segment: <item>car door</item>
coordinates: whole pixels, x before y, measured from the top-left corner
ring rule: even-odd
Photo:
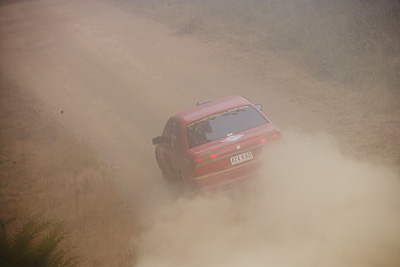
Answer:
[[[162,169],[166,172],[169,177],[173,177],[174,173],[174,169],[170,160],[169,156],[170,152],[169,153],[170,147],[170,140],[172,127],[174,123],[174,119],[170,118],[167,122],[164,128],[162,135],[163,136],[165,141],[161,144],[159,152],[159,158],[161,159],[162,163]]]
[[[184,146],[182,132],[182,128],[180,124],[177,120],[173,119],[171,131],[169,139],[168,159],[169,159],[170,166],[176,178],[179,178],[179,173],[182,169],[184,164]]]

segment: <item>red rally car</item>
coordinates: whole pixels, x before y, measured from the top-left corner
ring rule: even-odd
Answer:
[[[154,145],[156,145],[155,154],[158,165],[167,184],[177,184],[191,190],[201,190],[224,186],[255,175],[260,165],[260,159],[263,148],[267,143],[279,139],[281,135],[279,130],[261,111],[261,105],[254,105],[244,97],[238,96],[230,96],[213,101],[205,100],[198,102],[196,106],[183,111],[173,116],[168,120],[161,136],[152,139]]]

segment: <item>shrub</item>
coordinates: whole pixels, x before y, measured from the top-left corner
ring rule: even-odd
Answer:
[[[39,266],[43,267],[52,266],[76,266],[77,264],[76,257],[67,257],[68,250],[57,250],[59,243],[65,238],[66,234],[63,230],[63,223],[59,223],[46,233],[45,230],[49,228],[50,224],[48,223],[39,223],[31,221],[26,224],[10,238],[7,238],[5,228],[13,219],[6,222],[0,221],[1,226],[0,247],[0,266],[23,266],[30,267]]]

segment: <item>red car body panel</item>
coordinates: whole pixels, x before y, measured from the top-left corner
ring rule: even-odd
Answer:
[[[279,129],[253,104],[246,99],[240,96],[232,96],[223,98],[197,106],[178,113],[170,118],[164,131],[168,128],[168,124],[173,124],[172,128],[180,129],[181,131],[170,137],[177,136],[182,139],[183,144],[183,148],[179,148],[179,151],[166,141],[157,143],[156,148],[156,155],[157,161],[164,175],[172,179],[173,175],[178,180],[182,179],[187,187],[194,190],[200,190],[224,186],[254,176],[257,172],[261,164],[260,161],[263,149],[268,142],[279,139],[280,135]],[[198,120],[214,114],[236,108],[243,106],[251,106],[259,112],[268,122],[264,124],[242,131],[190,148],[188,144],[186,133],[186,128]],[[228,137],[232,135],[232,140]]]

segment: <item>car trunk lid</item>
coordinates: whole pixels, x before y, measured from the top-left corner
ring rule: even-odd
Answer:
[[[222,171],[230,168],[234,166],[237,167],[245,162],[256,161],[261,157],[262,149],[268,141],[276,139],[280,136],[279,132],[271,123],[268,127],[260,126],[216,140],[201,146],[190,149],[195,156],[194,161],[194,172],[195,176],[202,176],[210,173]]]

